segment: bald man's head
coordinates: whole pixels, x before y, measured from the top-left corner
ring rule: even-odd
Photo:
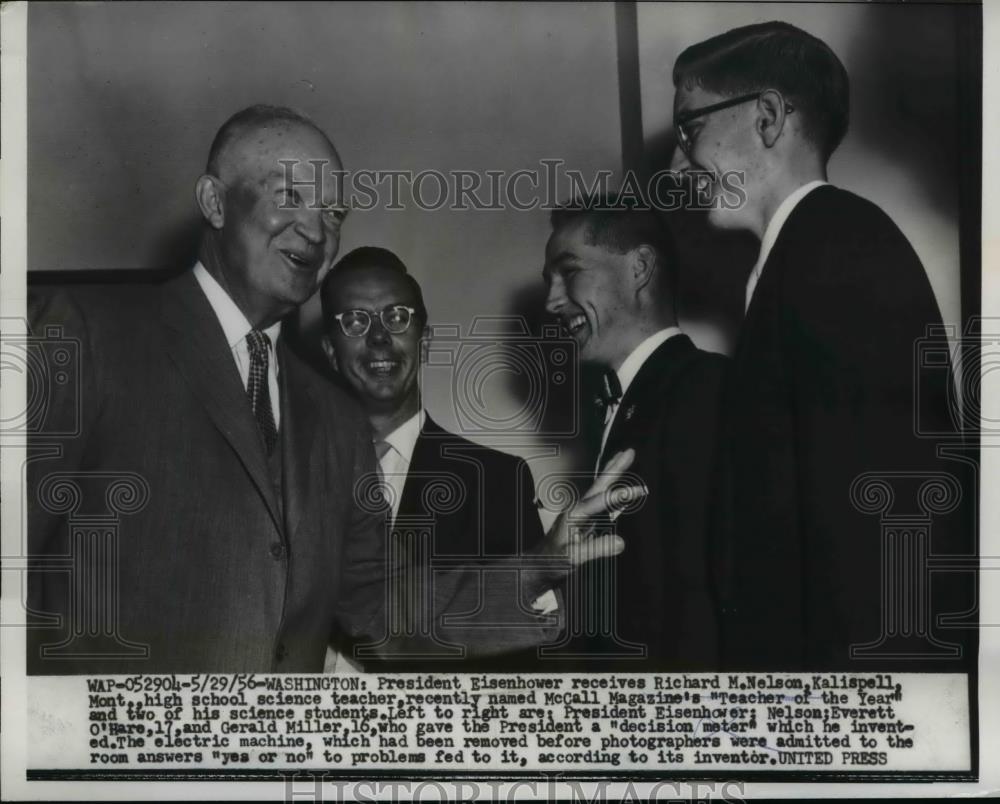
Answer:
[[[305,115],[287,107],[258,104],[239,111],[233,115],[220,127],[210,147],[206,169],[206,173],[220,177],[228,163],[232,161],[234,150],[248,137],[252,137],[261,129],[278,129],[301,126],[311,128],[329,144],[331,150],[335,150],[329,139],[316,123]]]
[[[256,106],[237,113],[223,125],[212,144],[206,173],[197,181],[196,196],[207,227],[200,258],[255,327],[272,323],[309,299],[334,261],[339,245],[339,232],[346,210],[339,196],[340,184],[334,178],[343,168],[333,144],[317,125],[298,113],[278,107]]]

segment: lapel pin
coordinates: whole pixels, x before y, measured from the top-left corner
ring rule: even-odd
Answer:
[[[635,405],[630,405],[626,410],[624,416],[626,421],[630,420],[634,414],[636,409]]]

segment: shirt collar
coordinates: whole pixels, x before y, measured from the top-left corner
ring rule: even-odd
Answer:
[[[663,329],[646,338],[637,346],[616,371],[621,387],[623,397],[644,363],[649,357],[663,342],[676,335],[682,334],[680,329],[676,326],[671,326]]]
[[[814,180],[800,187],[787,196],[780,204],[768,223],[761,241],[761,246],[757,261],[754,267],[754,272],[759,274],[771,251],[785,222],[799,202],[810,192],[818,187],[828,184],[822,180]]]
[[[222,327],[231,350],[244,342],[247,335],[253,328],[245,316],[227,292],[207,270],[199,260],[193,268],[195,277],[207,298]],[[269,336],[272,346],[276,346],[281,327],[281,320],[262,331]]]
[[[386,436],[384,440],[409,463],[411,460],[415,445],[426,420],[426,412],[422,407],[418,412]]]

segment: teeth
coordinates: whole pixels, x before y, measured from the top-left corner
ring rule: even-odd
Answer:
[[[393,368],[398,364],[395,361],[381,360],[379,361],[370,361],[368,364],[369,369],[374,370],[389,370]]]
[[[566,322],[565,326],[570,332],[574,332],[583,327],[586,323],[586,317],[582,314],[573,317]]]
[[[283,252],[288,259],[298,265],[306,265],[308,261],[293,253],[285,251]]]

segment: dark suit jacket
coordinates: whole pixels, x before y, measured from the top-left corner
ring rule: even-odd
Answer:
[[[385,635],[385,582],[397,569],[386,556],[384,507],[356,489],[358,480],[376,474],[368,422],[356,404],[307,367],[279,341],[281,397],[281,447],[269,467],[243,385],[216,315],[190,272],[160,287],[87,288],[35,296],[30,305],[32,331],[42,336],[52,326],[79,344],[80,383],[55,383],[47,390],[46,432],[77,431],[76,437],[34,438],[28,473],[28,536],[34,570],[29,576],[29,603],[36,613],[61,615],[63,628],[29,629],[29,671],[49,673],[319,672],[333,631],[378,640]],[[58,643],[74,629],[85,632],[94,615],[72,619],[74,600],[93,598],[86,608],[105,610],[103,582],[85,586],[100,575],[115,581],[115,615],[97,616],[98,631],[114,628],[113,636],[80,634],[45,661],[39,660],[41,645]],[[475,607],[461,596],[476,589],[456,573],[435,583],[432,615]],[[116,555],[84,548],[72,551],[101,531],[117,532]],[[136,644],[149,650],[146,658],[107,658],[108,649],[130,657]],[[482,642],[484,632],[458,628],[455,639]]]
[[[936,441],[915,436],[914,409],[919,395],[924,419],[947,429],[947,359],[941,376],[915,390],[916,347],[930,325],[942,323],[932,290],[916,254],[894,223],[876,205],[842,190],[827,185],[811,191],[791,212],[770,254],[749,307],[733,363],[726,401],[725,521],[721,526],[720,585],[723,607],[723,651],[727,669],[829,670],[904,667],[882,659],[850,660],[850,646],[879,640],[883,616],[881,536],[878,514],[862,512],[864,501],[852,500],[852,481],[865,472],[961,472],[960,464],[935,457]],[[971,530],[958,512],[952,519],[935,517],[931,550],[943,553],[970,552]],[[970,604],[968,583],[936,577],[932,587],[938,612],[957,611]],[[915,490],[900,480],[892,513],[919,513]],[[932,339],[939,353],[947,346],[940,335]],[[908,581],[925,583],[911,572]]]
[[[435,520],[434,546],[436,555],[478,557],[515,556],[538,543],[544,534],[534,501],[534,487],[529,469],[522,459],[483,446],[444,430],[428,416],[413,451],[397,517],[432,516]],[[465,497],[464,503],[456,506],[436,506],[433,491],[434,479],[446,474],[458,480]]]
[[[697,349],[686,334],[670,337],[645,361],[622,399],[602,455],[602,463],[624,448],[635,449],[635,459],[629,471],[643,480],[650,493],[640,509],[619,516],[615,528],[625,542],[625,551],[613,560],[617,565],[616,592],[612,608],[622,640],[645,646],[646,658],[592,662],[589,669],[613,668],[636,671],[712,670],[717,664],[717,629],[710,587],[708,526],[710,500],[725,357]]]
[[[403,534],[413,522],[430,521],[433,534],[430,559],[439,565],[465,568],[479,577],[479,594],[485,608],[489,599],[507,595],[517,575],[503,559],[515,557],[538,544],[544,534],[534,501],[534,486],[528,465],[521,459],[475,443],[443,429],[427,415],[411,457],[395,522],[397,534]],[[530,639],[525,630],[538,632],[538,617],[510,599],[504,608],[501,600],[489,605],[496,609],[508,609],[492,630],[495,655],[488,658],[456,657],[417,660],[406,656],[365,665],[367,669],[402,672],[453,671],[507,671],[531,669],[536,665],[536,650],[523,645],[540,642],[540,638]]]
[[[34,460],[28,468],[29,540],[32,554],[45,560],[71,553],[68,533],[79,514],[102,513],[108,479],[100,474],[130,473],[149,499],[117,517],[117,630],[122,639],[148,647],[148,659],[89,659],[79,656],[83,640],[64,658],[38,661],[39,645],[58,642],[66,630],[35,630],[29,648],[29,668],[44,673],[319,671],[334,623],[356,634],[378,632],[386,570],[378,515],[358,507],[353,489],[355,478],[375,468],[365,420],[355,404],[307,368],[279,340],[283,489],[276,489],[244,388],[217,317],[190,272],[160,287],[86,288],[71,293],[56,291],[32,300],[32,331],[54,324],[80,343],[81,386],[52,395],[49,422],[72,421],[79,400],[79,436],[59,440],[62,456]],[[71,576],[61,571],[33,574],[28,595],[35,610],[65,615],[70,611]],[[45,481],[55,473],[69,473],[82,491],[80,504],[68,512],[54,505]],[[78,556],[84,578],[104,559],[89,552]],[[40,451],[46,439],[38,437],[33,444]]]

